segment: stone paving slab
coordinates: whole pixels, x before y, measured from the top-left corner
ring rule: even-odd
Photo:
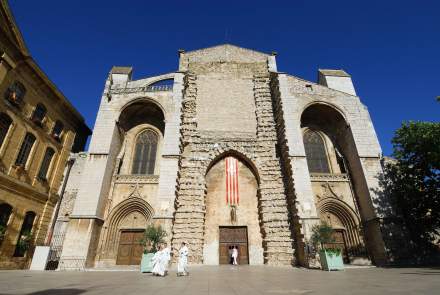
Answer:
[[[174,270],[165,278],[130,271],[55,272],[19,271],[0,271],[0,294],[27,294],[38,295],[42,294],[59,295],[95,294],[120,295],[141,294],[170,295],[177,294],[182,295],[189,294],[193,295],[204,294],[250,294],[254,295],[265,294],[340,294],[440,294],[440,268],[354,268],[343,271],[331,272],[284,267],[252,266],[200,266],[191,268],[191,275],[187,277],[177,277]]]

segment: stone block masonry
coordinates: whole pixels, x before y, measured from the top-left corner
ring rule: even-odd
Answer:
[[[226,154],[230,153],[252,164],[255,168],[260,183],[258,191],[260,223],[263,236],[264,259],[266,264],[275,265],[291,265],[294,261],[293,240],[291,234],[291,227],[282,174],[276,151],[277,138],[269,84],[270,80],[268,71],[255,73],[252,78],[257,123],[256,136],[255,140],[237,140],[221,138],[206,138],[199,135],[197,120],[197,73],[187,73],[185,77],[185,88],[182,106],[181,145],[181,158],[179,162],[179,173],[175,205],[176,209],[174,218],[173,233],[173,247],[178,248],[182,241],[188,241],[191,252],[190,263],[203,263],[204,221],[206,211],[205,202],[206,187],[205,180],[205,174],[212,162]]]

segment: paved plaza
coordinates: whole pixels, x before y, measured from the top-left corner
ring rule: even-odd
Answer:
[[[254,294],[393,294],[440,294],[440,268],[396,268],[392,269],[376,268],[351,268],[344,271],[330,272],[283,267],[283,268],[247,266],[240,267],[224,266],[219,267],[209,266],[192,267],[190,277],[177,277],[173,270],[168,277],[154,277],[150,274],[144,274],[134,271],[99,271],[77,272],[43,272],[21,271],[0,271],[0,294],[51,294],[55,295],[100,294],[114,295],[145,294],[167,295],[180,294]]]

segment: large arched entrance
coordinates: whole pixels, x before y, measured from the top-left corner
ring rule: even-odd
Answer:
[[[301,124],[309,171],[316,203],[321,219],[331,223],[339,235],[336,239],[343,243],[347,260],[353,261],[367,256],[364,247],[364,237],[369,252],[373,259],[382,259],[381,254],[374,242],[380,237],[380,232],[374,223],[375,215],[370,195],[352,131],[342,112],[333,106],[322,103],[314,103],[305,109],[301,117]]]
[[[205,264],[215,265],[220,264],[229,264],[232,247],[238,248],[238,264],[245,264],[258,265],[264,263],[263,254],[262,236],[260,228],[258,204],[258,178],[253,168],[235,155],[227,155],[215,161],[210,167],[206,175],[207,192],[205,201],[206,207],[203,259]]]
[[[321,201],[317,204],[320,220],[328,224],[334,229],[332,245],[327,245],[333,248],[338,248],[342,251],[345,263],[353,262],[356,258],[364,256],[365,252],[362,238],[360,235],[359,218],[351,208],[341,200],[328,198]]]
[[[143,199],[136,197],[130,197],[116,206],[111,212],[104,226],[104,237],[103,250],[99,262],[100,266],[113,265],[139,265],[142,257],[143,247],[140,240],[141,240],[146,227],[151,220],[154,213],[152,207]]]

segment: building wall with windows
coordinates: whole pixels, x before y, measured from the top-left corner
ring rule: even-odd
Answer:
[[[62,181],[64,168],[71,151],[78,151],[82,149],[90,132],[82,117],[52,83],[33,60],[26,48],[6,1],[1,1],[0,10],[0,176],[0,268],[24,268],[28,267],[35,246],[44,244],[53,211],[59,197],[57,192]]]

